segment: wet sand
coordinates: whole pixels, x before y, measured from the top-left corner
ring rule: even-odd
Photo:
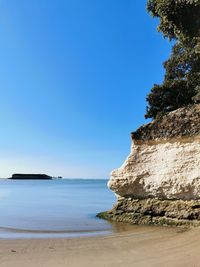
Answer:
[[[178,266],[183,267],[196,267],[200,266],[200,228],[182,232],[176,229],[161,228],[155,227],[139,227],[109,236],[87,237],[69,239],[42,239],[0,240],[0,267],[59,267],[63,266],[72,267],[89,267],[112,267],[116,266],[137,267],[153,267],[160,266],[165,267],[167,266],[174,267]]]

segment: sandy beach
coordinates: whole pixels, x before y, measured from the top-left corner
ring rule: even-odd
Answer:
[[[70,267],[87,266],[102,267],[127,266],[136,267],[165,266],[175,267],[179,266],[184,267],[195,267],[200,266],[200,229],[198,228],[184,232],[177,229],[162,228],[154,227],[140,227],[135,231],[127,231],[109,236],[87,237],[68,239],[42,239],[0,240],[0,266],[3,267],[58,267],[65,266]]]

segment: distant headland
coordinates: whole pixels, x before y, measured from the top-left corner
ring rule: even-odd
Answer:
[[[13,174],[11,178],[8,179],[28,179],[32,180],[30,179],[34,180],[32,179],[37,180],[48,180],[52,179],[52,177],[45,174]]]

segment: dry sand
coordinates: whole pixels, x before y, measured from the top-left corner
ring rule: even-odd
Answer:
[[[124,266],[139,267],[152,267],[160,266],[164,267],[168,266],[173,267],[196,267],[200,266],[200,229],[198,228],[184,232],[178,232],[177,229],[172,229],[153,227],[139,227],[122,233],[104,237],[86,237],[70,239],[47,239],[39,240],[35,239],[13,240],[0,240],[0,267],[59,267],[63,266],[72,267],[98,267]]]

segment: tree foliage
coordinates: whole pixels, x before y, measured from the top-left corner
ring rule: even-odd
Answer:
[[[171,111],[183,106],[187,105],[196,101],[195,95],[200,94],[200,14],[200,0],[149,0],[147,4],[147,8],[150,14],[154,17],[158,17],[160,21],[158,28],[158,30],[162,32],[164,36],[169,38],[169,40],[175,40],[175,41],[170,58],[163,64],[166,71],[163,84],[159,85],[155,84],[147,98],[148,105],[147,109],[146,118],[154,118],[158,115]]]

